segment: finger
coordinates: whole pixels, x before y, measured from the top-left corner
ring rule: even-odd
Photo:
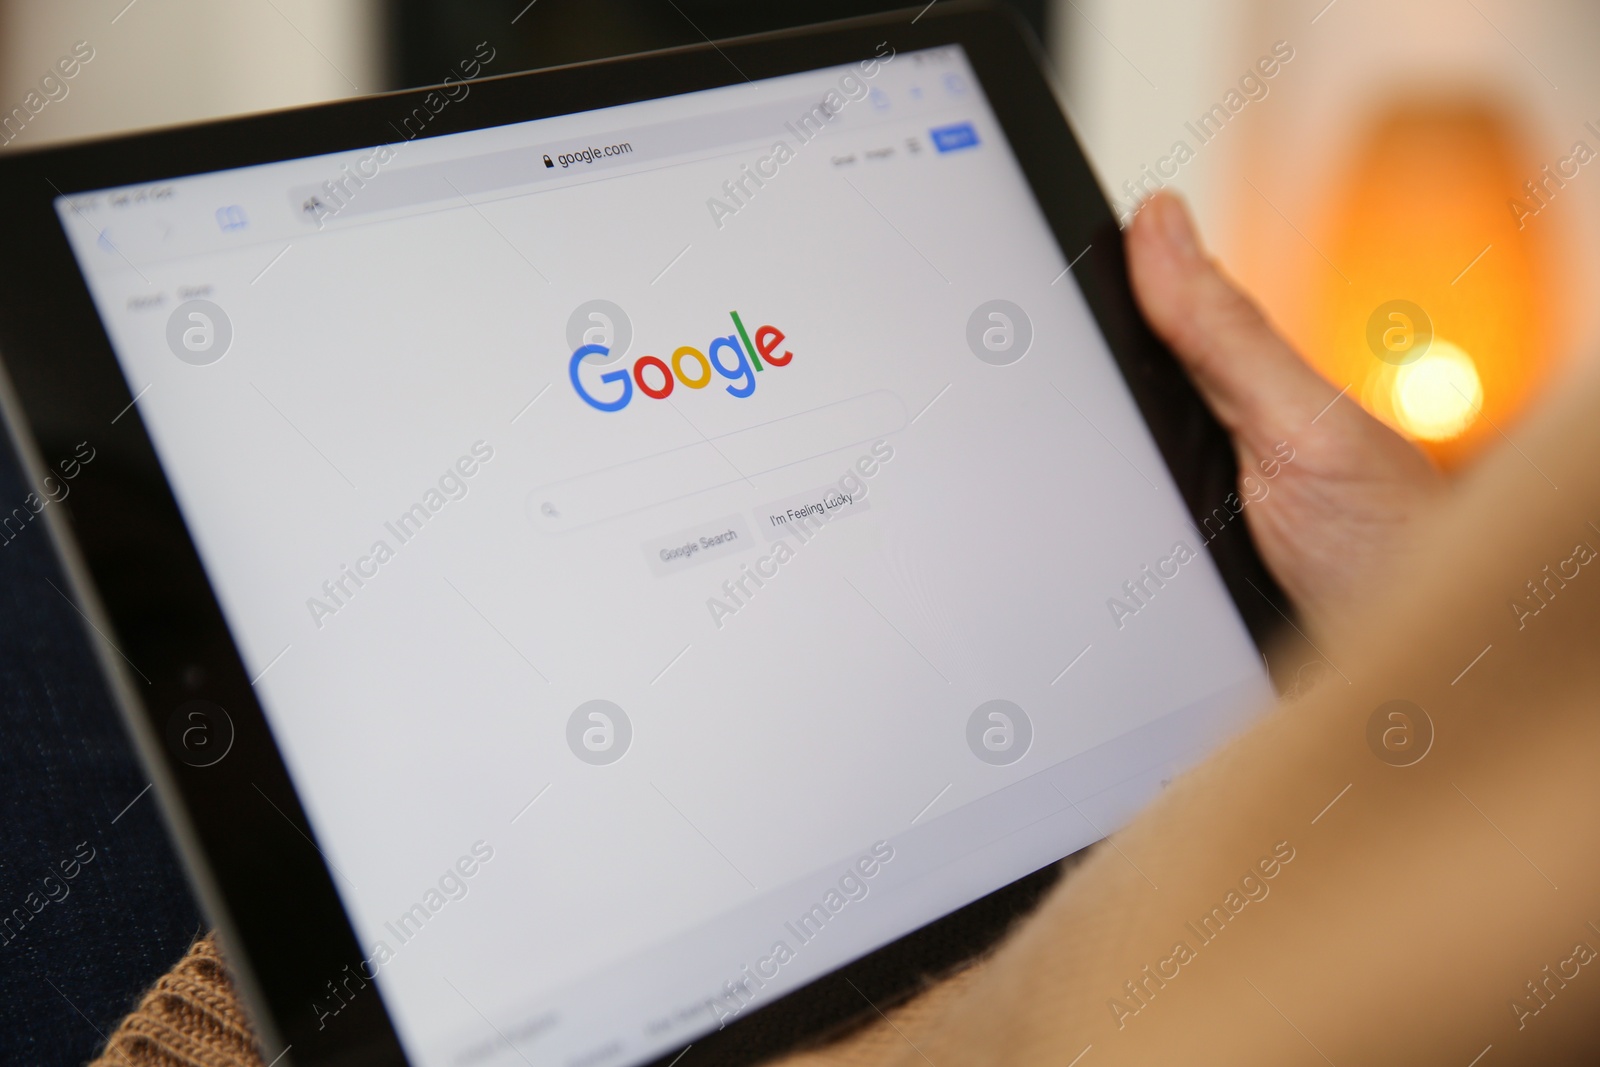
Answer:
[[[1204,254],[1185,206],[1172,194],[1158,192],[1137,216],[1127,238],[1131,277],[1136,298],[1156,333],[1171,347],[1220,421],[1233,434],[1272,433],[1270,427],[1283,424],[1304,425],[1337,395],[1337,390],[1311,368],[1273,329],[1252,302],[1229,281]]]

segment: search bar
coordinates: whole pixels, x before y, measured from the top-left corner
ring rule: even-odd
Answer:
[[[696,154],[746,143],[769,143],[786,135],[785,124],[802,125],[813,134],[828,124],[832,116],[814,96],[596,134],[582,139],[566,139],[405,168],[375,167],[373,175],[354,174],[349,166],[320,185],[297,185],[287,191],[292,208],[305,222],[320,226],[341,218],[466,198],[631,164]]]
[[[533,527],[543,533],[565,532],[688,497],[884,437],[906,426],[906,408],[897,393],[880,390],[677,448],[534,489],[526,500]]]

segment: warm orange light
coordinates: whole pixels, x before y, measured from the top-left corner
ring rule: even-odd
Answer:
[[[1295,138],[1315,132],[1281,130],[1257,158],[1258,188],[1241,188],[1243,278],[1284,330],[1331,381],[1452,468],[1508,430],[1550,375],[1575,296],[1556,257],[1565,251],[1559,236],[1578,208],[1578,193],[1556,189],[1536,216],[1511,211],[1513,197],[1529,200],[1525,182],[1544,181],[1543,160],[1525,152],[1517,123],[1493,106],[1463,99],[1400,101],[1374,118],[1330,181],[1295,171]],[[1317,201],[1296,203],[1290,192],[1296,183],[1319,190]],[[1423,365],[1431,341],[1446,358]],[[1456,386],[1474,401],[1464,405]]]
[[[1467,353],[1449,342],[1435,339],[1425,354],[1415,361],[1398,367],[1394,372],[1387,405],[1392,411],[1394,424],[1410,437],[1427,442],[1444,442],[1458,437],[1475,422],[1482,403],[1483,389],[1475,363]]]
[[[1312,337],[1327,339],[1307,354],[1338,384],[1348,383],[1366,406],[1451,466],[1497,436],[1494,425],[1509,426],[1547,374],[1556,338],[1550,239],[1536,225],[1557,220],[1527,219],[1521,231],[1507,201],[1540,173],[1538,164],[1519,153],[1510,123],[1489,108],[1457,104],[1419,104],[1398,107],[1377,123],[1355,157],[1340,192],[1328,207],[1324,249],[1349,280],[1325,271],[1314,302]],[[1414,305],[1421,315],[1394,313]]]

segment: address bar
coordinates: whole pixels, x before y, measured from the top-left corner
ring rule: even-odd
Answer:
[[[601,133],[580,140],[567,139],[404,168],[383,167],[368,179],[345,171],[321,184],[292,186],[288,194],[293,209],[308,223],[324,225],[347,217],[452,201],[539,184],[616,166],[683,157],[744,144],[798,139],[791,129],[803,129],[808,138],[829,123],[819,97],[809,97]]]

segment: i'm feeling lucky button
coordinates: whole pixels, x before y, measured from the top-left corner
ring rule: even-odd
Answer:
[[[799,528],[814,529],[835,519],[868,510],[870,505],[864,494],[852,494],[835,485],[792,496],[766,505],[755,512],[756,522],[768,541],[774,541]]]

